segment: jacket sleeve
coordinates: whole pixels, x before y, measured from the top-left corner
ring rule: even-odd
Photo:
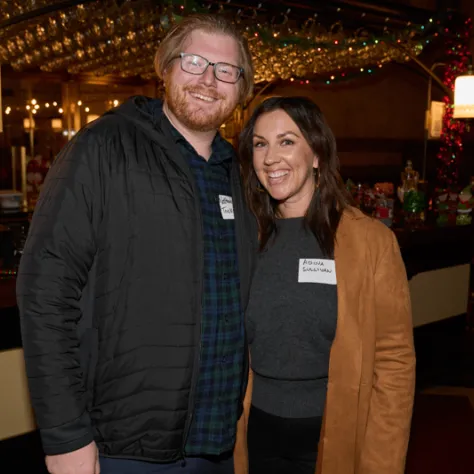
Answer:
[[[84,128],[59,154],[48,173],[34,213],[17,277],[17,298],[20,314],[22,337],[29,388],[33,407],[46,454],[59,454],[74,451],[90,443],[93,439],[89,416],[86,409],[86,386],[80,359],[80,344],[77,328],[82,315],[80,301],[96,251],[97,230],[101,219],[101,173],[99,169],[100,146],[90,130]]]
[[[396,238],[392,232],[388,232],[390,236],[388,244],[376,263],[375,274],[376,334],[375,368],[368,422],[362,455],[360,474],[403,474],[405,470],[405,462],[410,430],[415,386],[415,355],[413,341],[413,328],[409,290],[405,269]]]

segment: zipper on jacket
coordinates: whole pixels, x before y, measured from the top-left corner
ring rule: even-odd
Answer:
[[[201,239],[198,239],[202,247],[197,251],[201,253],[200,264],[198,272],[201,276],[199,287],[199,313],[200,317],[197,325],[198,329],[199,350],[196,352],[189,396],[187,418],[185,422],[183,437],[183,442],[181,450],[183,464],[183,468],[186,464],[186,454],[185,450],[190,431],[194,413],[194,401],[199,374],[200,364],[200,359],[202,347],[202,305],[203,291],[204,269],[203,242],[204,228],[201,205],[199,198],[199,194],[194,179],[191,183],[194,195],[197,196],[196,202],[199,216]]]
[[[179,168],[191,185],[192,190],[199,216],[201,238],[197,239],[201,245],[198,250],[201,254],[198,271],[201,276],[198,290],[200,295],[199,308],[199,320],[197,326],[197,335],[199,342],[199,349],[196,353],[194,359],[194,367],[191,379],[191,385],[189,393],[188,410],[183,432],[183,437],[179,460],[181,459],[183,467],[186,465],[186,457],[185,449],[190,430],[193,417],[194,407],[194,400],[199,372],[201,349],[202,302],[204,270],[203,243],[203,222],[202,211],[197,186],[191,171],[186,165],[182,166],[179,164],[179,160],[173,160],[169,159],[170,163]],[[186,163],[178,146],[171,138],[171,128],[172,126],[162,112],[160,120],[160,125],[164,125],[162,135],[157,134],[164,139],[167,151],[164,152],[165,156],[177,156],[181,158],[183,163]],[[161,139],[156,142],[162,143]],[[153,127],[156,128],[156,123]]]

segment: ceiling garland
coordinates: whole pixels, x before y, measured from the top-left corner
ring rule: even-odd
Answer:
[[[247,38],[255,61],[255,80],[257,84],[282,79],[315,79],[324,75],[341,77],[341,70],[346,73],[380,67],[390,62],[405,62],[421,53],[426,45],[442,32],[443,21],[438,18],[426,18],[424,22],[407,22],[403,27],[393,28],[386,26],[374,32],[363,27],[347,29],[344,25],[344,11],[340,11],[340,20],[329,23],[320,15],[314,14],[302,21],[293,17],[289,8],[268,19],[266,1],[252,7],[238,8],[229,1],[217,3],[186,1],[157,2],[153,0],[117,0],[89,1],[59,9],[53,7],[69,3],[59,0],[0,0],[0,24],[10,25],[0,29],[0,63],[9,64],[17,71],[33,69],[50,72],[65,72],[72,74],[116,75],[123,78],[138,76],[145,79],[154,79],[153,56],[159,43],[171,26],[190,13],[212,11],[231,16]],[[20,15],[25,19],[17,23],[14,18]],[[364,24],[363,14],[359,24]],[[38,16],[35,12],[44,13]]]

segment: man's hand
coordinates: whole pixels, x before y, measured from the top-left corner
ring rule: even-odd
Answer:
[[[46,465],[50,474],[99,474],[100,470],[97,446],[94,441],[88,445],[73,452],[63,454],[46,456]]]

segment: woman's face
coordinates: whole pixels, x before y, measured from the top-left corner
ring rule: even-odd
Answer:
[[[284,110],[276,110],[262,115],[257,119],[254,129],[253,142],[253,165],[259,181],[274,200],[278,201],[278,210],[283,218],[304,216],[312,198],[315,190],[314,170],[318,168],[318,159],[312,150],[296,124]]]

